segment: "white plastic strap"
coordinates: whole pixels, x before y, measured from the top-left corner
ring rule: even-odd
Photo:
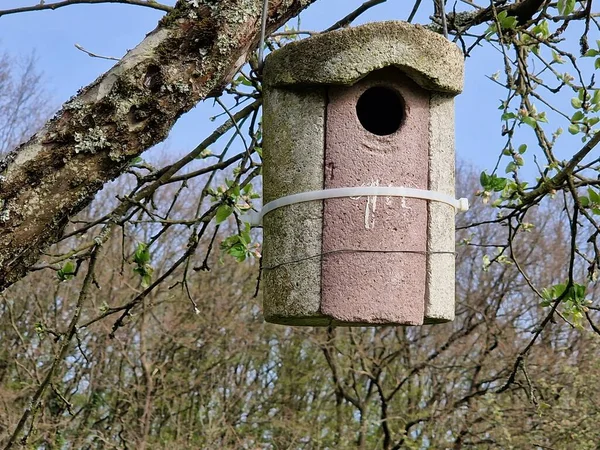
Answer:
[[[438,192],[413,188],[399,187],[371,186],[362,186],[360,187],[354,187],[336,188],[304,192],[290,195],[282,197],[268,203],[258,212],[248,212],[248,221],[254,225],[258,225],[262,223],[262,218],[268,213],[278,208],[298,203],[320,200],[335,198],[371,196],[400,197],[421,199],[442,202],[450,205],[459,211],[463,212],[468,210],[469,206],[467,198],[456,199],[449,195]]]

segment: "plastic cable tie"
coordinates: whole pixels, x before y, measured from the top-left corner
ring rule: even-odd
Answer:
[[[456,199],[449,195],[434,191],[413,188],[399,187],[371,186],[362,186],[360,187],[349,187],[310,191],[290,195],[279,198],[268,203],[258,212],[252,211],[246,214],[244,220],[254,225],[259,225],[266,214],[274,210],[282,207],[305,202],[337,198],[371,196],[399,197],[412,198],[434,201],[445,203],[453,207],[458,211],[463,212],[467,211],[469,208],[468,198],[464,198]]]

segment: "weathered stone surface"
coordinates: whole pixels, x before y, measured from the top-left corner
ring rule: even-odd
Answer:
[[[371,72],[389,66],[394,66],[400,69],[425,89],[456,94],[462,92],[463,80],[463,56],[458,47],[440,35],[417,25],[396,21],[376,22],[317,35],[307,39],[288,44],[281,49],[269,55],[266,61],[264,82],[268,86],[313,85],[351,85]]]
[[[455,210],[449,205],[438,202],[429,202],[428,247],[429,256],[427,268],[428,274],[427,299],[425,314],[425,323],[434,323],[454,320],[455,307]],[[430,103],[429,140],[429,163],[430,167],[429,180],[429,189],[455,196],[455,160],[454,137],[454,101],[451,95],[432,93]]]
[[[423,323],[426,279],[427,201],[418,199],[391,197],[325,199],[323,226],[322,313],[348,325],[359,323],[418,325]],[[395,68],[388,68],[373,73],[352,86],[332,86],[329,90],[329,102],[327,112],[325,162],[325,188],[365,186],[399,186],[427,189],[429,152],[428,137],[429,111],[429,92],[421,88]],[[384,88],[382,96],[399,96],[402,100],[397,111],[403,119],[399,129],[391,134],[377,135],[364,128],[357,116],[356,106],[360,97],[375,87]],[[379,116],[377,110],[371,109],[364,113],[382,120],[396,111],[390,110]],[[383,98],[377,98],[377,109],[381,111]]]
[[[283,207],[268,213],[263,219],[264,236],[263,263],[263,305],[265,319],[270,322],[300,325],[324,325],[328,322],[320,316],[321,285],[322,219],[323,201],[316,201]],[[323,188],[324,135],[325,117],[325,90],[321,88],[296,91],[280,89],[265,91],[263,121],[264,128],[263,151],[264,162],[263,169],[264,184],[263,191],[265,203],[287,195]]]

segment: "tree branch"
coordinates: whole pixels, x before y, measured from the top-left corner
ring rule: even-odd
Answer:
[[[2,16],[27,12],[47,10],[53,10],[68,6],[80,4],[118,3],[139,6],[147,7],[167,12],[168,12],[174,9],[170,6],[162,4],[149,0],[150,1],[142,0],[63,0],[65,1],[53,3],[44,3],[42,2],[35,5],[4,10],[0,10],[0,17]]]
[[[75,96],[34,136],[0,162],[0,291],[22,277],[37,260],[42,250],[59,239],[69,218],[87,205],[106,182],[113,179],[127,169],[130,161],[145,150],[164,140],[177,119],[204,98],[219,95],[258,44],[260,24],[260,0],[253,0],[249,8],[248,0],[224,0],[212,8],[205,5],[195,7],[182,0],[137,47],[129,52],[113,68]],[[315,0],[277,0],[270,2],[268,32],[273,31]]]
[[[534,201],[539,197],[547,194],[554,190],[560,189],[569,176],[573,173],[577,166],[600,142],[600,132],[598,132],[571,158],[566,166],[562,170],[549,180],[545,181],[535,189],[522,198],[522,204],[526,205]]]
[[[343,18],[338,21],[327,29],[324,31],[327,32],[332,31],[341,28],[345,27],[349,25],[357,18],[366,11],[374,6],[378,5],[388,0],[370,0],[365,2],[359,7],[355,10]]]
[[[84,304],[88,298],[93,281],[97,258],[100,247],[98,246],[92,251],[88,266],[87,273],[86,273],[72,317],[66,331],[62,335],[62,341],[49,369],[43,380],[38,387],[30,403],[23,413],[5,446],[3,450],[8,450],[12,448],[16,442],[28,418],[38,407],[41,399],[47,388],[51,383],[58,366],[62,363],[66,356],[72,340],[77,331],[77,324]],[[20,443],[24,445],[25,441]]]

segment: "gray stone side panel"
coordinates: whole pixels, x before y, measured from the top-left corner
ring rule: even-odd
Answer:
[[[291,43],[270,54],[266,61],[264,73],[264,82],[269,86],[314,85],[351,85],[375,70],[391,66],[399,68],[425,89],[456,94],[462,91],[463,84],[464,56],[457,46],[440,35],[420,26],[398,21],[375,22],[325,33]]]
[[[321,283],[322,224],[323,202],[319,201],[298,204],[280,208],[269,213],[263,218],[263,310],[265,319],[270,322],[294,325],[324,325],[328,322],[320,315]],[[323,176],[325,117],[325,90],[320,88],[297,91],[278,89],[264,89],[263,124],[264,132],[263,143],[263,197],[265,203],[287,195],[323,188]]]
[[[434,323],[451,321],[455,317],[455,209],[449,205],[438,202],[429,202],[428,245],[427,280],[427,299],[425,313],[425,323]],[[433,93],[430,100],[430,113],[429,134],[430,146],[429,153],[430,157],[429,166],[430,170],[429,189],[450,195],[455,196],[454,103],[453,96]],[[450,252],[447,254],[435,254],[435,252]]]

